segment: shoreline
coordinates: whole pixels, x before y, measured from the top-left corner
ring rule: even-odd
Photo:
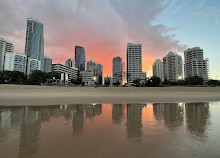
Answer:
[[[197,102],[211,102],[220,101],[220,87],[100,87],[96,88],[92,87],[65,87],[43,86],[17,85],[0,85],[0,106],[50,106],[54,105],[75,104],[122,104],[133,103],[131,104],[140,103],[175,103],[182,102],[186,103]]]

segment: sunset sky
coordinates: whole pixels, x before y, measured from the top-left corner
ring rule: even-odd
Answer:
[[[53,63],[60,63],[64,64],[69,57],[74,58],[74,48],[76,44],[85,47],[86,55],[86,62],[93,58],[95,62],[103,64],[104,70],[104,76],[112,74],[112,58],[116,56],[121,56],[126,62],[126,51],[127,43],[142,43],[143,52],[143,70],[148,72],[148,76],[152,74],[151,70],[152,64],[156,58],[162,59],[169,51],[176,51],[183,56],[183,51],[188,47],[199,46],[204,49],[204,55],[209,58],[211,77],[220,79],[220,0],[64,0],[0,0],[0,37],[15,44],[15,53],[24,53],[25,44],[26,22],[27,18],[33,18],[38,20],[44,24],[45,52],[45,56],[49,56],[53,59]]]

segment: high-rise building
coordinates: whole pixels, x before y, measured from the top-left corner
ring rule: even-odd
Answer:
[[[1,37],[0,38],[0,71],[3,71],[4,69],[4,65],[5,53],[13,53],[14,52],[14,48],[13,44],[6,41]]]
[[[41,63],[40,70],[43,71],[44,69],[44,39],[43,28],[43,24],[38,21],[31,19],[27,19],[26,39],[25,49],[25,53],[28,58],[39,60]]]
[[[65,65],[66,66],[70,68],[75,68],[74,60],[70,58],[66,60]]]
[[[136,44],[128,43],[127,48],[127,79],[128,83],[131,83],[136,79],[140,78],[142,75],[142,44]]]
[[[37,70],[41,70],[41,61],[40,60],[28,58],[27,63],[27,75],[30,75],[33,71]]]
[[[14,53],[5,53],[4,67],[4,71],[14,71]]]
[[[52,71],[52,59],[48,56],[44,56],[44,72],[46,72],[47,73]]]
[[[102,84],[102,79],[103,69],[103,65],[101,64],[97,64],[97,82],[98,84]]]
[[[163,58],[163,68],[164,76],[164,80],[168,80],[169,81],[174,82],[180,79],[183,79],[183,74],[182,61],[182,57],[179,55],[175,53],[171,52],[169,52],[168,55]]]
[[[204,59],[203,51],[204,50],[199,47],[195,47],[190,49],[188,49],[184,51],[185,65],[184,64],[185,70],[185,77],[193,77],[197,76],[203,78],[204,81],[208,81],[209,77],[209,64],[208,59]]]
[[[17,71],[25,73],[27,72],[27,58],[25,54],[17,53],[14,55],[14,71]]]
[[[122,84],[122,58],[118,56],[114,58],[113,59],[113,81],[114,83],[118,83]]]
[[[75,68],[77,68],[81,71],[85,71],[85,51],[84,47],[80,46],[75,46]]]
[[[96,76],[97,74],[97,65],[94,61],[93,58],[92,60],[87,62],[86,72],[87,71],[94,73],[93,74],[93,76]]]
[[[152,68],[153,72],[153,76],[159,77],[161,80],[162,81],[164,81],[163,70],[163,63],[160,59],[156,59],[156,60],[153,65]]]

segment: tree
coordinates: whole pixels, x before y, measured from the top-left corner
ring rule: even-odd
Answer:
[[[38,70],[36,70],[34,71],[30,74],[28,79],[27,82],[28,84],[33,85],[41,85],[41,83],[45,83],[46,79],[46,73]]]
[[[203,78],[196,76],[192,77],[189,77],[185,78],[185,80],[184,84],[187,85],[203,85],[204,83],[204,82]]]
[[[1,72],[0,79],[0,83],[4,83],[15,84],[22,84],[26,83],[27,76],[23,73],[18,71],[3,71],[5,72]]]
[[[209,80],[207,84],[211,86],[220,86],[220,80]]]
[[[161,79],[159,77],[153,76],[147,80],[145,86],[152,87],[156,87],[160,86],[161,82]]]

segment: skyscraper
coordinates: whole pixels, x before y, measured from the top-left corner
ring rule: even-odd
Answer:
[[[195,48],[188,49],[184,51],[185,65],[185,77],[193,77],[197,76],[203,78],[204,81],[208,81],[209,77],[209,68],[208,59],[205,59],[204,61],[203,49],[202,49],[198,47],[193,47]]]
[[[122,58],[118,56],[114,58],[113,59],[113,81],[114,83],[118,83],[122,84]]]
[[[169,52],[168,55],[163,58],[163,66],[164,76],[164,80],[167,80],[173,82],[177,81],[178,79],[182,79],[183,77],[182,61],[182,57],[179,55],[175,53],[171,52]]]
[[[48,72],[47,73],[52,71],[52,59],[48,56],[44,56],[44,72]]]
[[[131,83],[136,79],[140,78],[142,75],[142,44],[136,44],[128,43],[127,48],[127,79],[128,83]]]
[[[31,19],[27,19],[26,39],[25,49],[25,53],[28,58],[39,60],[41,62],[40,69],[42,72],[44,69],[44,39],[43,28],[43,24],[38,21]]]
[[[97,82],[98,84],[102,84],[102,79],[103,69],[103,65],[101,64],[97,64]]]
[[[93,72],[93,76],[96,76],[97,74],[97,65],[94,61],[93,58],[92,60],[87,62],[87,64],[86,71]]]
[[[65,65],[66,66],[70,68],[75,68],[74,60],[70,58],[66,60]]]
[[[4,63],[5,53],[13,53],[14,52],[14,48],[13,44],[6,41],[2,38],[0,36],[0,71],[3,71],[4,67]]]
[[[84,47],[80,46],[75,46],[75,68],[79,68],[80,71],[85,71],[85,51]]]
[[[161,80],[162,81],[164,81],[163,70],[163,63],[160,59],[156,59],[156,60],[153,65],[152,67],[153,71],[153,76],[159,77]]]

